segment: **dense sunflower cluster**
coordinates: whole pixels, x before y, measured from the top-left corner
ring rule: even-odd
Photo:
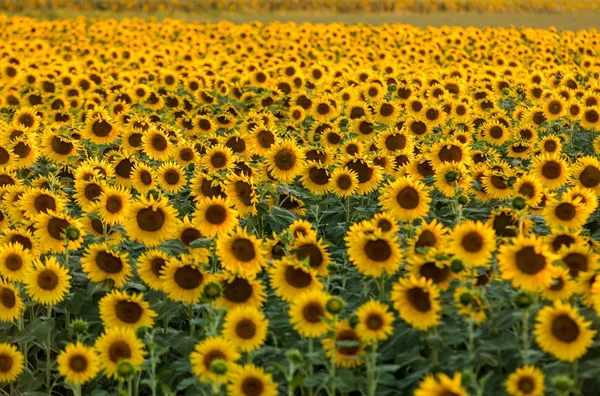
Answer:
[[[420,13],[446,11],[489,12],[519,11],[530,12],[597,10],[600,6],[600,0],[324,0],[314,1],[292,0],[157,0],[0,0],[0,10],[11,11],[19,11],[35,9],[47,10],[56,9],[68,9],[76,11],[104,10],[116,12],[127,11],[159,12],[170,11],[195,12],[220,11],[255,12],[290,11],[321,11],[325,10],[344,13],[353,12],[415,12]]]
[[[482,394],[539,395],[551,388],[559,394],[594,394],[599,368],[596,334],[600,309],[598,194],[600,190],[600,35],[595,31],[436,28],[420,29],[402,25],[380,26],[200,23],[97,20],[39,21],[1,16],[0,33],[0,387],[29,392],[92,394],[94,390],[128,389],[130,394],[221,393],[251,396],[284,394],[335,395],[360,391],[365,394],[435,396]]]

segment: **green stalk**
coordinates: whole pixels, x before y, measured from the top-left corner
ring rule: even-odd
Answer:
[[[195,330],[195,326],[193,323],[193,303],[190,303],[189,306],[188,314],[189,318],[190,334],[192,337],[194,334]]]
[[[377,361],[378,349],[378,343],[376,340],[373,345],[371,353],[368,358],[367,366],[368,374],[368,396],[376,396],[377,382],[378,382],[376,374]]]
[[[81,396],[82,394],[81,388],[81,384],[72,384],[72,388],[74,395],[75,396]]]
[[[313,374],[313,370],[314,370],[312,361],[312,357],[314,352],[314,343],[313,345],[314,340],[311,336],[308,340],[308,353],[309,355],[308,372],[310,378]],[[313,396],[313,389],[311,386],[308,390],[309,396]]]
[[[523,361],[524,365],[528,365],[529,361],[529,355],[530,343],[528,331],[529,319],[530,315],[529,308],[524,310],[523,315],[522,332],[521,336],[523,345]]]
[[[50,330],[47,335],[46,352],[46,390],[49,395],[50,393],[52,384],[51,383],[51,336],[52,332]],[[52,316],[52,306],[51,304],[46,308],[48,309],[47,320],[50,320]]]

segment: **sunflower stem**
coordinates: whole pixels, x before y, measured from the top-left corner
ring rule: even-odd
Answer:
[[[128,380],[127,387],[127,393],[129,396],[133,396],[133,383],[132,378],[131,376]]]
[[[154,340],[154,332],[150,332],[151,336],[149,344],[150,356],[150,361],[151,365],[150,370],[150,384],[151,392],[152,396],[156,396],[156,387],[157,383],[156,378],[156,354]]]
[[[314,341],[312,337],[309,337],[308,342],[308,371],[309,377],[312,377],[314,368],[313,367],[312,359],[314,351]],[[311,386],[308,390],[308,392],[309,396],[313,396],[313,389]]]
[[[379,285],[378,283],[379,293],[379,299],[380,301],[384,301],[385,293],[385,271],[384,271],[379,279]]]
[[[193,323],[193,314],[194,316],[193,309],[193,303],[190,303],[188,313],[189,319],[190,335],[193,336],[195,331],[195,326]]]
[[[523,346],[523,350],[522,355],[524,365],[529,365],[529,353],[530,345],[528,325],[529,325],[529,308],[526,308],[523,313],[522,334],[521,334]]]
[[[51,383],[51,336],[52,332],[50,330],[47,335],[46,351],[46,390],[49,395],[50,393],[52,384]],[[51,317],[52,305],[48,305],[48,321]]]
[[[74,395],[75,396],[81,396],[82,394],[81,388],[81,384],[72,384],[72,388]]]
[[[581,384],[579,378],[579,374],[578,361],[576,360],[572,363],[571,368],[571,374],[574,385],[573,394],[577,396],[583,395],[582,394],[581,387]]]
[[[368,375],[368,396],[376,396],[377,382],[376,369],[377,365],[378,347],[378,343],[376,340],[373,345],[371,353],[369,356],[367,365]]]
[[[351,198],[350,196],[346,198],[345,213],[345,217],[346,223],[350,223],[350,202]]]
[[[333,335],[331,351],[331,367],[330,371],[331,383],[331,396],[335,396],[336,394],[336,371],[335,354],[337,346],[337,342],[335,332],[335,325],[333,325]],[[333,323],[337,323],[337,317],[335,317]]]

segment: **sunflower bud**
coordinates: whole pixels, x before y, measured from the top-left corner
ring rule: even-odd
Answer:
[[[551,381],[552,385],[559,394],[566,394],[570,391],[573,386],[573,380],[570,378],[566,376],[556,376],[551,379]]]
[[[446,182],[451,183],[453,183],[457,181],[460,175],[458,171],[454,170],[449,170],[451,171],[446,172],[444,176]]]
[[[148,332],[148,328],[145,326],[141,326],[137,328],[136,329],[136,337],[139,339],[144,339],[144,338]]]
[[[338,315],[344,310],[345,304],[344,300],[338,297],[332,297],[327,301],[326,305],[326,309],[330,314],[334,315]]]
[[[79,335],[86,335],[88,332],[88,324],[85,320],[81,319],[77,319],[70,323],[70,329],[74,334]]]
[[[286,358],[291,362],[297,365],[298,365],[302,364],[303,358],[302,354],[301,353],[298,349],[291,349],[286,352]]]
[[[117,368],[117,375],[119,379],[125,381],[129,379],[134,375],[135,371],[136,371],[134,366],[129,360],[125,359],[118,361]]]
[[[81,233],[80,232],[77,228],[73,226],[70,226],[66,228],[65,232],[65,236],[66,240],[70,241],[74,241],[80,238]]]
[[[506,88],[505,87],[502,91],[503,95],[508,96],[510,93],[510,91]]]
[[[522,291],[518,293],[517,294],[514,299],[514,303],[518,308],[525,309],[529,308],[532,304],[533,300],[530,294]]]
[[[461,205],[466,205],[468,202],[468,197],[464,195],[459,195],[457,199],[457,202]]]
[[[228,371],[228,365],[226,361],[222,359],[216,359],[211,362],[210,369],[214,374],[219,375],[225,375]]]
[[[459,300],[461,304],[461,305],[466,306],[470,305],[473,300],[473,296],[471,292],[465,292],[460,295]]]
[[[525,208],[526,206],[526,201],[523,197],[519,196],[516,196],[512,199],[511,204],[512,208],[516,210],[520,210]]]
[[[522,87],[518,87],[516,90],[517,94],[519,95],[523,95],[524,92]]]
[[[461,272],[464,268],[464,266],[461,260],[459,259],[453,259],[450,266],[452,271],[455,273],[457,273]]]
[[[209,301],[213,301],[221,297],[223,290],[222,286],[220,283],[216,282],[209,282],[203,289],[203,294],[202,294],[204,298],[205,299]]]

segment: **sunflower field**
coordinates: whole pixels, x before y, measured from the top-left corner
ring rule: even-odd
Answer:
[[[595,30],[568,31],[503,28],[418,28],[400,25],[186,23],[180,20],[102,19],[39,20],[0,15],[0,395],[94,395],[371,396],[596,395],[600,393],[600,209],[600,33]]]

